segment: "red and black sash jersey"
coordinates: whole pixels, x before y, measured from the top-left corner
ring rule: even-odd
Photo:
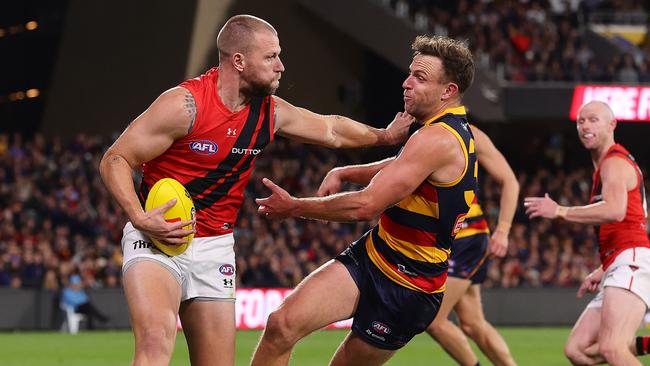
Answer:
[[[151,186],[160,179],[168,177],[176,179],[186,187],[194,202],[197,212],[196,237],[218,236],[232,232],[243,197],[244,190],[249,179],[256,157],[273,138],[274,132],[273,122],[274,102],[271,96],[253,98],[245,108],[237,112],[232,112],[222,103],[217,90],[218,68],[212,68],[199,77],[185,81],[179,85],[191,92],[196,104],[196,113],[194,125],[188,135],[176,141],[160,156],[144,164],[143,169],[143,178],[140,189],[140,199],[144,201]]]
[[[631,154],[621,144],[614,144],[608,150],[594,172],[590,203],[602,202],[602,184],[600,176],[600,171],[603,161],[611,157],[618,157],[623,159],[633,166],[637,174],[637,186],[627,192],[627,209],[623,221],[603,224],[596,227],[599,239],[599,252],[602,265],[605,270],[614,260],[617,254],[626,249],[634,247],[650,247],[645,221],[647,209],[645,190],[642,173]]]
[[[447,262],[453,241],[474,199],[477,186],[476,177],[478,170],[473,136],[469,127],[464,106],[449,109],[425,122],[424,127],[437,124],[445,128],[457,138],[465,156],[465,169],[455,181],[444,184],[436,183],[426,180],[410,195],[384,212],[366,240],[366,246],[369,257],[378,268],[390,279],[400,285],[419,292],[432,293],[444,291],[447,275]],[[437,157],[422,157],[434,159]]]

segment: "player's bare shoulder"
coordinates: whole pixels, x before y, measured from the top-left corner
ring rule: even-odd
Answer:
[[[421,128],[411,136],[407,142],[409,144],[417,146],[425,151],[438,153],[446,155],[451,154],[453,155],[456,150],[460,148],[456,137],[445,128],[438,124],[432,124],[434,125],[425,126]]]
[[[273,119],[274,127],[276,132],[282,129],[282,128],[286,123],[288,117],[287,115],[292,113],[292,110],[296,108],[285,100],[277,96],[273,95],[272,98],[274,103],[273,106],[274,110],[273,115]]]
[[[134,121],[134,124],[145,124],[151,129],[158,133],[168,134],[174,139],[179,139],[185,136],[192,131],[197,115],[197,108],[195,100],[190,91],[182,87],[174,87],[162,93],[152,104],[149,108]]]
[[[638,178],[635,166],[628,160],[621,156],[613,155],[603,160],[600,170],[601,179],[605,185],[614,182],[624,182],[628,191],[634,189],[638,183]]]
[[[466,163],[466,155],[457,137],[451,132],[444,127],[438,124],[421,127],[407,142],[407,146],[410,144],[417,149],[417,155],[422,161],[427,163],[430,167],[431,171],[430,179],[435,182],[445,183],[454,179],[464,170]]]

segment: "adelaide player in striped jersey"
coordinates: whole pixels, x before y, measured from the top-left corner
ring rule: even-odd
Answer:
[[[470,336],[494,365],[515,365],[514,361],[506,343],[493,326],[485,319],[481,302],[480,287],[486,278],[489,257],[502,257],[506,254],[508,243],[508,236],[517,205],[519,186],[515,175],[506,160],[486,134],[475,126],[471,126],[476,144],[476,153],[479,163],[495,180],[501,187],[501,194],[499,218],[497,226],[491,237],[488,225],[476,196],[455,238],[449,260],[449,267],[445,293],[441,307],[434,321],[427,327],[427,332],[461,365],[479,365],[478,359],[464,335]],[[326,176],[319,189],[318,196],[324,196],[340,192],[342,182],[358,182],[362,166],[346,166],[332,169]],[[460,325],[460,329],[447,318],[452,309],[456,312]],[[373,167],[376,171],[393,159],[389,159]],[[416,130],[419,126],[415,123],[410,130]]]
[[[323,197],[295,198],[266,178],[263,183],[273,191],[270,197],[257,200],[260,213],[279,218],[298,217],[338,221],[370,220],[379,215],[378,224],[339,255],[307,277],[269,318],[265,331],[253,357],[252,365],[286,365],[296,342],[313,331],[339,320],[354,317],[352,331],[339,347],[331,361],[331,365],[381,365],[417,334],[423,332],[435,317],[440,307],[447,277],[447,262],[453,241],[475,197],[477,166],[474,141],[460,97],[471,84],[475,72],[471,53],[464,43],[445,37],[418,36],[412,46],[414,55],[409,74],[403,84],[405,110],[424,125],[411,136],[396,158],[353,168],[354,176],[351,180],[368,186],[359,191],[340,193]]]
[[[538,217],[553,219],[562,219],[570,222],[597,225],[601,266],[585,278],[578,292],[578,296],[598,290],[598,294],[588,305],[576,323],[565,345],[565,354],[574,365],[593,365],[607,362],[612,365],[642,365],[635,356],[648,353],[648,337],[634,337],[650,305],[650,244],[646,227],[647,204],[642,173],[631,154],[622,146],[614,142],[614,132],[617,122],[611,109],[605,102],[593,101],[584,105],[579,111],[576,123],[579,138],[585,148],[590,152],[595,170],[589,205],[568,207],[559,205],[549,197],[526,197],[524,203],[531,218]]]
[[[491,236],[487,221],[476,196],[456,236],[449,259],[449,267],[445,293],[441,307],[434,321],[428,326],[427,331],[460,365],[479,365],[478,358],[464,335],[470,336],[494,365],[515,365],[514,361],[506,343],[493,326],[485,319],[481,302],[480,287],[486,278],[489,257],[502,257],[506,254],[508,243],[508,236],[517,205],[519,185],[514,173],[505,159],[487,135],[475,126],[471,126],[476,144],[476,153],[479,163],[501,187],[501,198],[498,224]],[[319,197],[340,192],[342,182],[357,182],[362,166],[335,167],[327,174],[318,191]],[[460,328],[451,322],[448,318],[452,308],[458,317]],[[380,165],[374,165],[376,170],[393,159],[388,159]],[[410,130],[415,130],[418,126],[414,124]]]
[[[323,116],[295,106],[273,95],[278,86],[284,67],[280,59],[280,46],[276,30],[264,20],[248,15],[238,15],[229,19],[218,34],[219,65],[199,77],[184,82],[160,95],[147,110],[133,121],[105,154],[99,167],[106,187],[126,212],[130,221],[125,227],[122,242],[124,254],[124,284],[135,340],[134,365],[160,365],[169,363],[176,337],[176,313],[180,315],[193,365],[233,365],[235,346],[235,268],[233,228],[257,154],[278,134],[305,142],[338,148],[401,143],[406,139],[411,117],[399,112],[394,122],[385,129],[376,129],[342,116]],[[182,230],[193,221],[171,223],[164,220],[162,213],[174,204],[173,200],[158,208],[145,212],[142,204],[151,186],[158,180],[167,177],[173,178],[185,185],[197,209],[194,230]],[[194,231],[196,236],[184,253],[171,257],[152,247],[150,237],[172,245],[184,243],[183,237]],[[143,165],[143,178],[138,194],[133,187],[132,170]]]

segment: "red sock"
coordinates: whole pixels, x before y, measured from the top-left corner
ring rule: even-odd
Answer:
[[[636,345],[637,355],[639,356],[644,355],[649,353],[650,340],[650,336],[639,336],[637,337],[636,338]]]

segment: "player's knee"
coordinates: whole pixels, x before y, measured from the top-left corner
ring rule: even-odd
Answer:
[[[573,345],[568,343],[567,343],[564,348],[564,354],[569,361],[574,365],[579,365],[578,361],[582,358],[582,352]]]
[[[590,364],[584,361],[587,357],[584,352],[576,343],[568,342],[564,348],[564,353],[566,357],[571,363],[573,365],[587,365]]]
[[[440,337],[444,337],[449,326],[453,324],[447,319],[439,319],[437,318],[428,326],[427,331],[434,339],[438,339]]]
[[[463,333],[470,338],[474,339],[482,335],[483,328],[484,322],[476,319],[472,319],[469,321],[464,321],[460,323],[460,327]]]
[[[175,340],[176,330],[171,331],[163,327],[152,326],[136,333],[136,353],[140,353],[152,357],[165,357],[172,354],[173,346]]]
[[[296,343],[300,336],[298,328],[287,313],[281,309],[272,312],[269,316],[266,326],[265,334],[266,332],[268,334],[268,338],[275,343],[290,344]]]
[[[599,347],[599,352],[606,361],[611,364],[619,364],[617,362],[624,352],[627,350],[625,345],[609,341],[603,341],[605,342],[600,342]]]

